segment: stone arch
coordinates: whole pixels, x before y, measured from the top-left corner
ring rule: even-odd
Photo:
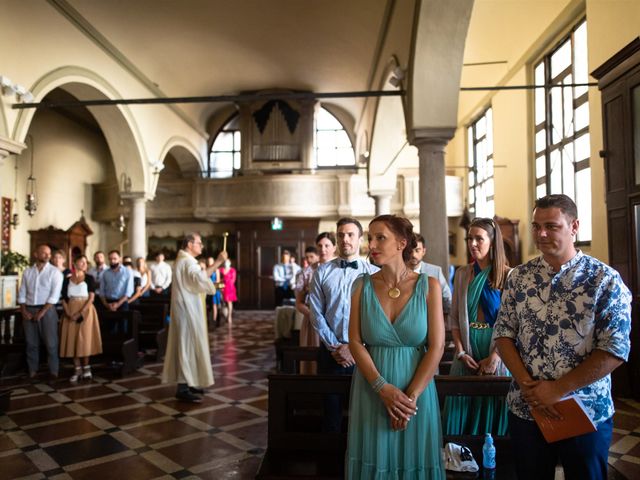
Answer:
[[[132,113],[126,105],[87,107],[98,123],[109,147],[118,179],[125,173],[131,180],[131,191],[148,194],[151,190],[149,170],[144,159],[147,158],[143,142]],[[36,81],[30,90],[34,96],[34,102],[40,102],[48,93],[56,88],[61,88],[80,100],[118,99],[123,98],[106,80],[95,73],[81,67],[67,66],[53,70]],[[24,109],[19,112],[12,137],[18,141],[24,141],[36,110],[32,109]]]
[[[189,174],[200,171],[206,163],[206,153],[201,152],[186,139],[178,136],[174,136],[169,139],[163,148],[158,162],[162,164],[168,154],[171,154],[176,160],[183,175],[186,173]]]

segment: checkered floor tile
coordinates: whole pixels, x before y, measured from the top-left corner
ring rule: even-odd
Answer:
[[[70,365],[61,379],[52,384],[41,382],[30,383],[24,377],[4,380],[3,388],[14,388],[10,411],[0,417],[0,479],[95,479],[108,478],[147,479],[253,479],[266,446],[267,432],[267,378],[275,366],[273,312],[239,311],[234,313],[234,326],[222,325],[210,333],[215,385],[208,390],[201,404],[187,404],[175,401],[175,385],[163,385],[160,380],[161,363],[148,363],[134,375],[123,378],[115,377],[107,367],[94,367],[94,381],[73,386],[67,379],[72,374]],[[609,458],[611,478],[640,479],[640,404],[631,400],[617,399],[613,438]]]

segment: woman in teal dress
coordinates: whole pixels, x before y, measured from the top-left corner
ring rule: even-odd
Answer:
[[[455,346],[455,352],[450,375],[489,375],[506,376],[510,375],[499,357],[494,344],[491,340],[493,328],[500,305],[501,292],[509,270],[499,227],[489,218],[475,218],[468,229],[467,244],[473,262],[469,265],[459,268],[454,279],[454,293],[449,320],[452,335]],[[507,431],[507,412],[506,399],[494,397],[450,397],[445,400],[444,416],[444,434],[451,435],[492,433],[498,435],[505,435]]]
[[[370,277],[366,274],[354,284],[349,330],[349,346],[356,363],[351,392],[346,472],[349,479],[445,479],[445,472],[441,456],[442,439],[439,406],[433,378],[444,350],[444,329],[440,285],[436,279],[414,273],[407,265],[411,252],[416,246],[411,223],[406,219],[392,215],[381,215],[369,223],[369,247],[372,261],[382,269]]]

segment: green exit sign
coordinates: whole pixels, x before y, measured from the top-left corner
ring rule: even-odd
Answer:
[[[283,222],[280,218],[276,217],[274,217],[271,222],[271,229],[274,230],[282,230],[283,228]]]

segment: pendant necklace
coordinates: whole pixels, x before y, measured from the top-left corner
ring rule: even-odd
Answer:
[[[405,269],[405,270],[398,281],[396,282],[394,286],[390,287],[388,291],[387,292],[388,296],[393,299],[397,299],[401,294],[401,292],[398,286],[400,283],[405,277],[407,275],[408,269]],[[385,285],[389,286],[388,282],[387,282],[383,272],[382,271],[382,276],[383,280],[385,283]]]

